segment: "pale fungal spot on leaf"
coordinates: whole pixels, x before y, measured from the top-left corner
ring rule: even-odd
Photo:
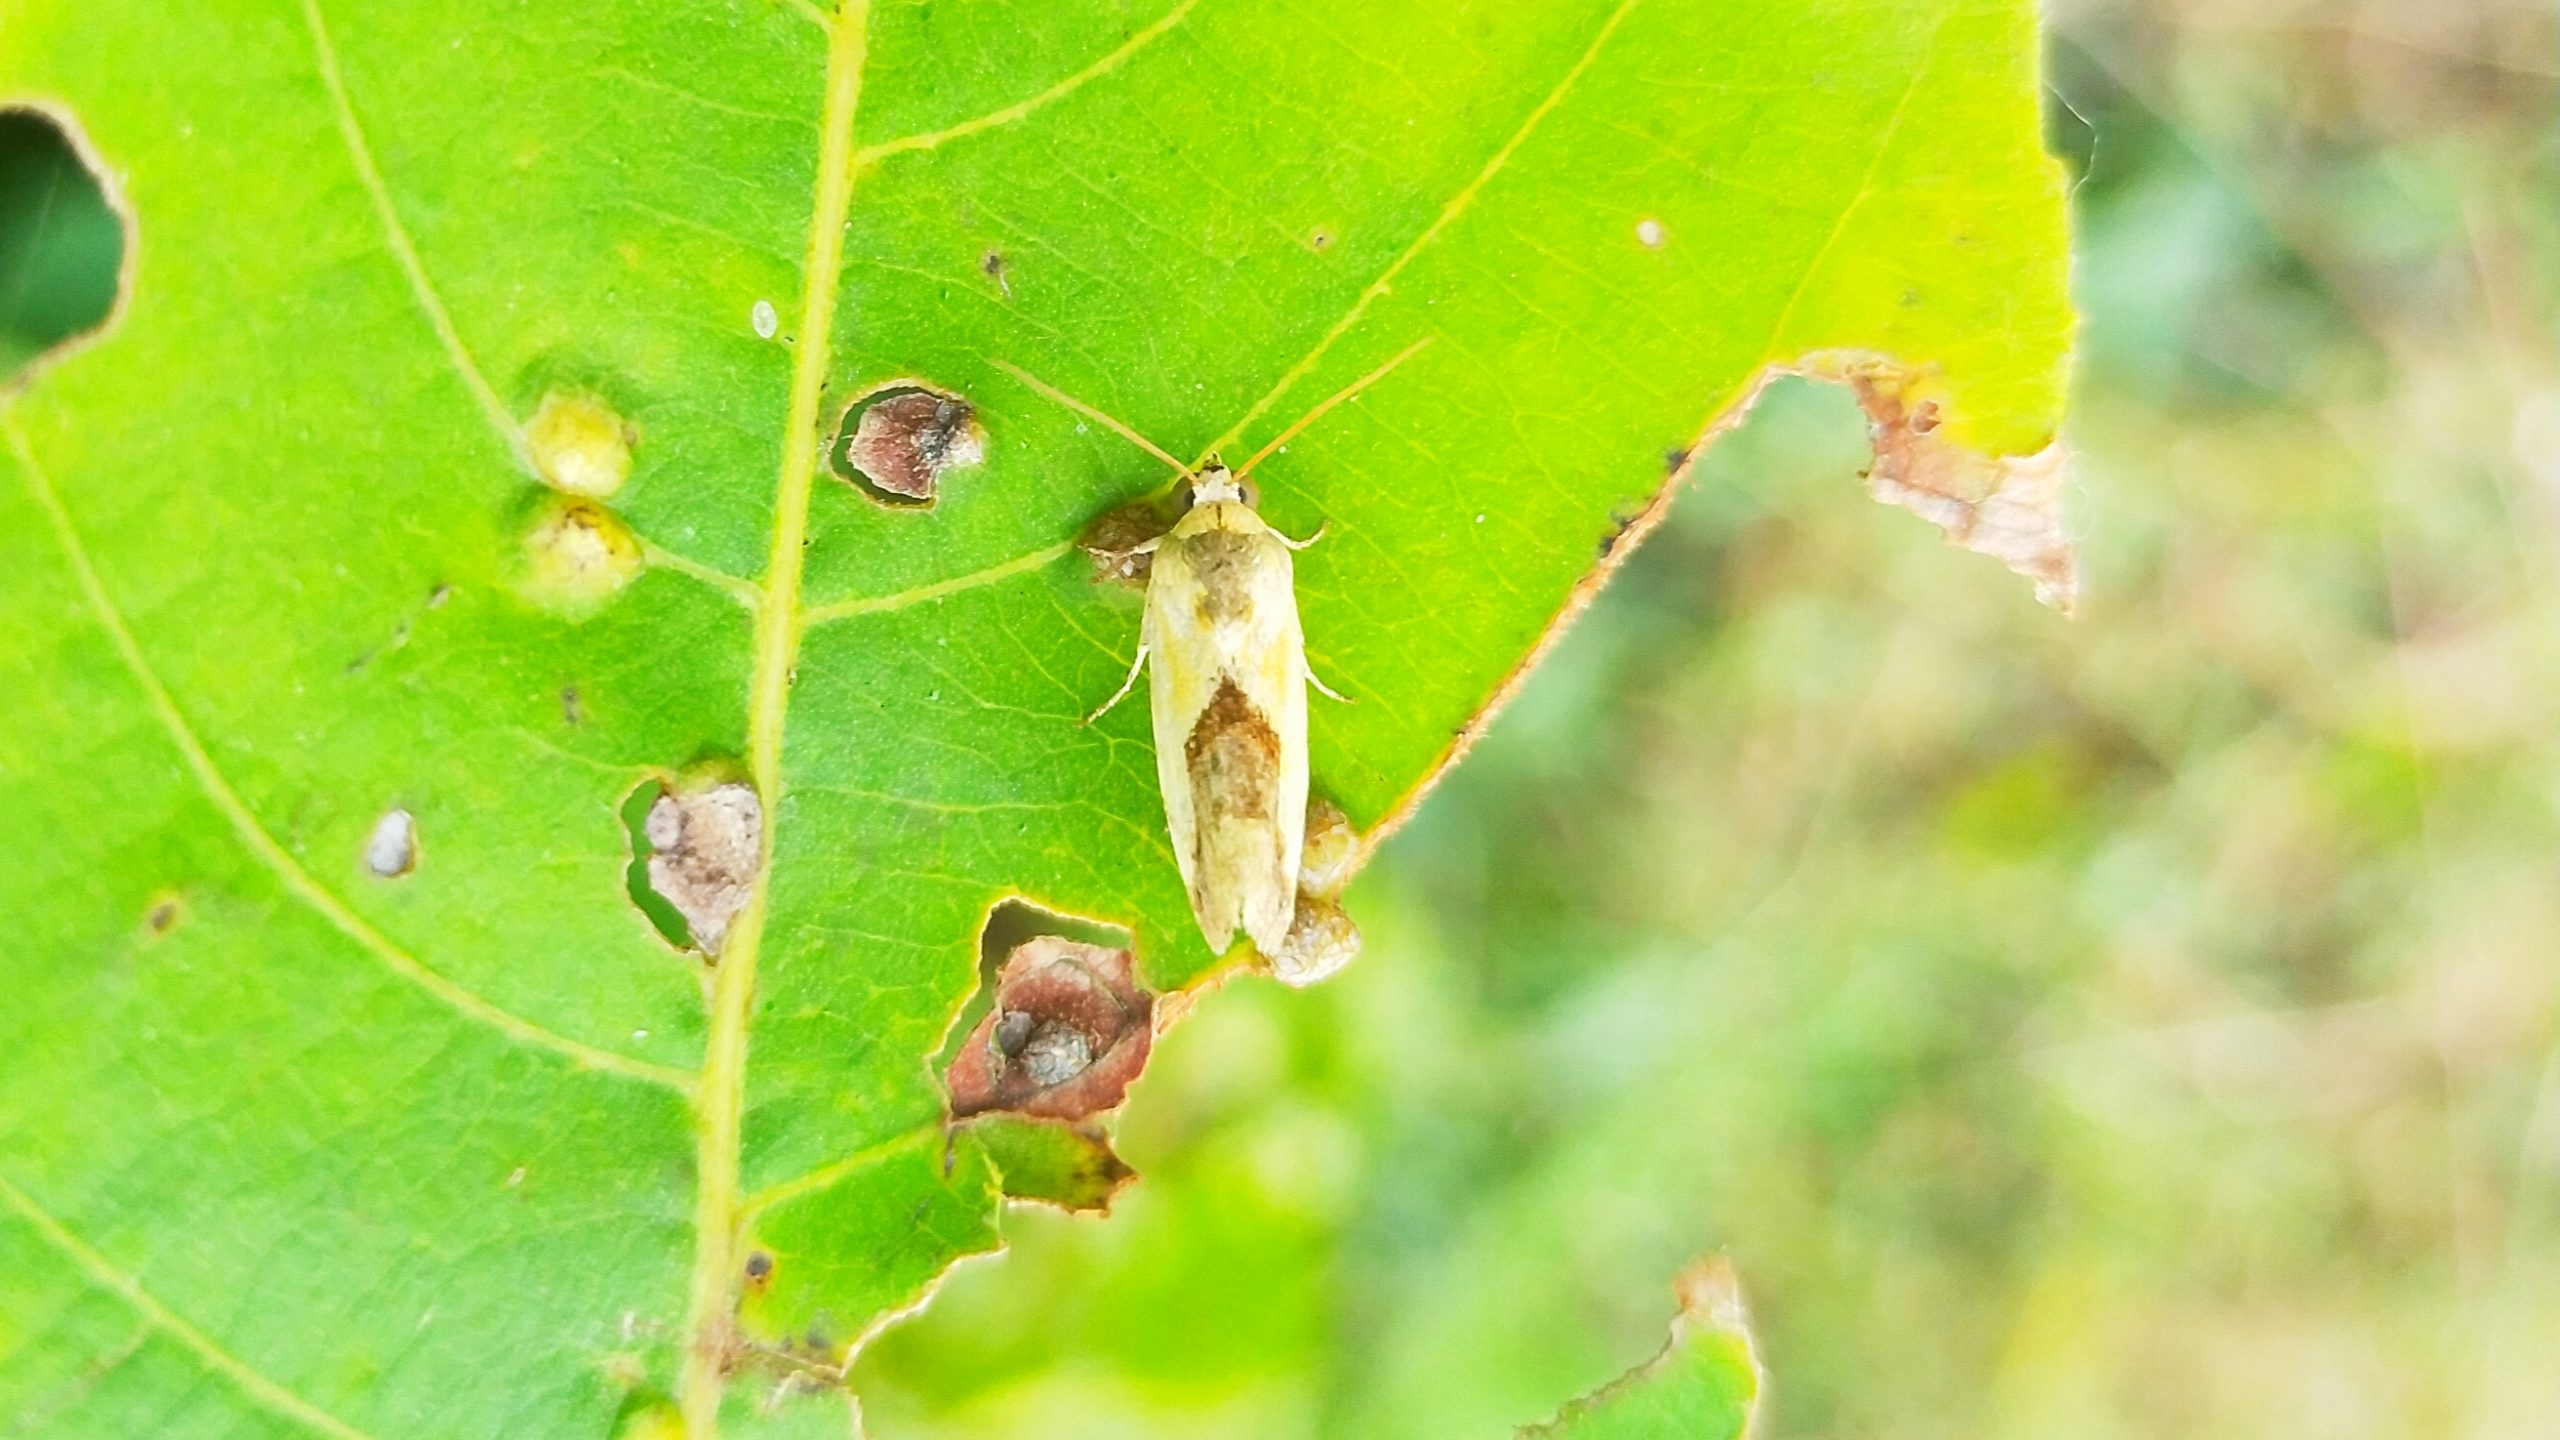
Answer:
[[[546,393],[525,429],[525,441],[537,473],[546,484],[570,494],[602,499],[617,493],[628,480],[635,433],[622,417],[590,397]]]
[[[364,865],[376,877],[395,878],[409,874],[415,867],[418,855],[417,832],[414,816],[407,809],[395,807],[382,815],[369,833],[363,852]]]
[[[775,337],[779,328],[779,318],[775,308],[768,300],[758,299],[752,306],[750,318],[754,333],[760,338],[769,340]]]
[[[1043,934],[1016,946],[999,972],[992,1007],[963,1042],[945,1074],[954,1119],[995,1110],[1073,1121],[1115,1108],[1144,1065],[1151,1047],[1154,997],[1136,984],[1129,950]]]
[[[524,540],[524,593],[538,604],[573,619],[585,618],[639,574],[645,563],[644,549],[626,525],[608,510],[585,500],[553,499],[539,510]]]
[[[645,824],[645,837],[652,850],[646,866],[649,887],[684,918],[697,949],[716,957],[731,922],[748,902],[761,858],[761,806],[753,787],[733,781],[694,791],[665,791],[652,803]]]
[[[1665,243],[1666,235],[1665,229],[1658,219],[1648,218],[1638,222],[1635,232],[1640,243],[1648,248],[1659,248]]]
[[[979,465],[985,460],[986,434],[969,402],[955,394],[924,388],[900,387],[875,393],[848,412],[853,432],[841,442],[840,457],[876,497],[892,503],[925,503],[935,499],[943,473],[951,469]]]

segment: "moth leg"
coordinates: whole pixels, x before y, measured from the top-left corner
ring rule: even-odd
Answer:
[[[1338,703],[1351,704],[1357,701],[1336,691],[1319,677],[1310,666],[1306,673],[1309,683],[1319,692]],[[1312,543],[1312,538],[1306,543]]]
[[[1116,549],[1097,549],[1089,552],[1116,561],[1152,554],[1159,549],[1165,537],[1160,535],[1128,547]]]
[[[1320,523],[1316,531],[1302,540],[1294,539],[1275,530],[1273,532],[1275,538],[1289,550],[1298,551],[1311,547],[1324,537],[1329,529],[1330,520]]]
[[[1119,703],[1130,692],[1149,655],[1149,646],[1143,642],[1139,646],[1132,664],[1122,685],[1102,706],[1085,717],[1084,724],[1091,725]]]

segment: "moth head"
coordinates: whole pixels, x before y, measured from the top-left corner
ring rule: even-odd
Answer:
[[[1255,505],[1258,497],[1252,483],[1237,476],[1213,457],[1209,463],[1191,477],[1191,502],[1194,506],[1222,502],[1241,502],[1249,506]]]

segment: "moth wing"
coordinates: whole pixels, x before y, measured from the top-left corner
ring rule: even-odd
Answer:
[[[1160,549],[1149,589],[1147,615],[1154,667],[1151,695],[1160,781],[1171,839],[1196,916],[1211,947],[1222,951],[1241,927],[1266,954],[1277,952],[1294,912],[1308,782],[1306,747],[1306,668],[1287,551],[1250,511],[1238,506],[1234,526],[1250,544],[1250,566],[1219,565],[1207,576],[1179,542]],[[1236,615],[1236,595],[1217,605],[1205,590],[1212,583],[1243,587],[1242,621],[1215,626],[1205,617],[1217,609]]]
[[[1267,717],[1278,739],[1275,789],[1268,821],[1276,830],[1276,866],[1257,871],[1253,891],[1244,897],[1244,926],[1265,957],[1279,954],[1294,916],[1310,781],[1308,747],[1308,669],[1291,580],[1289,553],[1274,540],[1272,547],[1281,576],[1268,642],[1251,658],[1243,688],[1249,700]]]
[[[1215,690],[1218,668],[1207,644],[1206,627],[1199,622],[1200,579],[1177,542],[1161,544],[1150,569],[1142,627],[1143,641],[1149,648],[1151,725],[1169,837],[1180,875],[1204,934],[1213,950],[1224,951],[1238,920],[1228,915],[1223,926],[1202,904],[1198,875],[1197,821],[1185,748],[1190,731]]]

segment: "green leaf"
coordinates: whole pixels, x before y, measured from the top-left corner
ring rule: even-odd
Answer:
[[[1014,377],[1032,375],[1185,456],[1254,454],[1327,396],[1429,341],[1256,473],[1274,524],[1325,539],[1301,557],[1298,592],[1316,671],[1357,703],[1317,702],[1315,784],[1375,840],[1394,825],[1700,445],[1778,368],[1858,374],[1879,414],[1897,475],[1966,469],[1952,524],[1998,490],[2000,464],[2051,442],[2068,334],[2059,176],[2037,148],[2033,16],[2023,0],[1871,6],[1556,0],[1464,11],[1416,0],[1327,11],[1238,0],[896,4],[217,1],[176,9],[15,0],[0,31],[0,99],[41,98],[103,163],[135,255],[121,312],[90,346],[34,374],[0,424],[0,909],[14,924],[0,1029],[0,1410],[28,1434],[592,1435],[682,1409],[692,1433],[841,1424],[841,1409],[801,1394],[960,1255],[995,1245],[1000,1160],[944,1127],[932,1061],[974,983],[981,921],[1007,895],[1127,928],[1156,990],[1210,973],[1165,841],[1142,703],[1085,726],[1135,646],[1135,595],[1095,580],[1073,537],[1171,477],[1121,436]],[[759,823],[716,967],[667,943],[674,919],[632,903],[638,790],[750,786]],[[969,400],[987,448],[927,505],[885,505],[820,462],[855,396],[919,383]]]
[[[1519,1440],[1740,1440],[1750,1427],[1760,1392],[1760,1372],[1737,1285],[1728,1264],[1719,1259],[1702,1262],[1679,1279],[1680,1309],[1672,1322],[1670,1339],[1658,1356],[1593,1394],[1570,1404],[1553,1420],[1521,1431]]]

